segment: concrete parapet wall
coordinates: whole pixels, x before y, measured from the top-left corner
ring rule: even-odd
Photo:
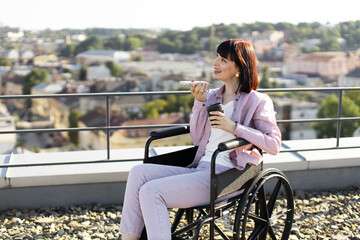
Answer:
[[[48,166],[17,167],[0,169],[0,209],[17,208],[38,208],[50,206],[57,206],[98,203],[107,204],[122,204],[128,172],[134,166],[142,163],[143,149],[119,149],[111,151],[111,160],[128,160],[119,162],[101,163],[72,164]],[[290,180],[293,189],[312,190],[326,190],[360,185],[360,148],[342,149],[297,152],[293,153],[283,152],[275,156],[264,154],[264,168],[274,167],[283,171]],[[106,150],[95,151],[64,152],[52,153],[5,155],[0,155],[0,164],[13,164],[59,162],[88,161],[106,160]],[[283,149],[314,148],[335,146],[335,139],[316,139],[312,140],[283,141]],[[185,147],[155,147],[150,150],[151,155],[174,151]],[[339,146],[354,146],[360,142],[360,138],[342,138]]]

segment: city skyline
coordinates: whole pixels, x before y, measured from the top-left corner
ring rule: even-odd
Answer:
[[[103,0],[99,6],[99,1],[91,0],[87,1],[53,0],[6,0],[1,3],[0,14],[0,24],[11,27],[19,27],[25,30],[32,30],[51,29],[55,30],[67,28],[75,29],[96,28],[123,28],[154,29],[161,28],[179,30],[190,30],[194,27],[203,27],[221,23],[230,24],[252,23],[257,21],[274,23],[281,22],[288,22],[294,24],[301,22],[315,22],[335,24],[339,22],[360,20],[357,10],[360,9],[360,0],[343,0],[340,5],[336,0],[323,1],[301,0],[275,0],[271,1],[263,0],[255,0],[246,3],[236,0],[229,0],[225,2],[210,0],[200,0],[196,1],[184,0],[179,4],[164,0],[155,0],[151,1],[141,0],[123,1]]]

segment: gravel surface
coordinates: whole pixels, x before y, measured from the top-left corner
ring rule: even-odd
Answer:
[[[85,240],[94,239],[121,239],[118,230],[119,223],[121,218],[121,205],[103,206],[99,204],[93,204],[91,205],[53,207],[42,209],[31,210],[25,209],[21,210],[15,209],[0,212],[0,239],[81,239]],[[294,222],[292,230],[291,240],[302,239],[360,239],[360,187],[341,190],[328,191],[324,192],[311,192],[295,191],[295,209]]]

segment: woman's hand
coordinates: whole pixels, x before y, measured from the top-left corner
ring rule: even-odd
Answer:
[[[237,124],[229,118],[223,113],[218,111],[213,111],[215,112],[210,112],[211,116],[209,118],[211,124],[213,128],[216,128],[221,129],[230,133],[232,133],[235,131]]]
[[[206,101],[206,94],[208,86],[208,83],[205,83],[204,82],[197,84],[193,84],[190,89],[192,94],[195,98],[195,99],[199,101],[204,102]]]

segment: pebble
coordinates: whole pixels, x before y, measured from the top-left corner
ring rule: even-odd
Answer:
[[[41,209],[32,210],[26,209],[23,210],[15,209],[0,211],[0,239],[41,239],[48,240],[53,239],[63,240],[70,239],[74,240],[79,239],[85,240],[96,239],[100,240],[105,239],[113,240],[121,238],[119,231],[119,225],[121,217],[122,205],[103,206],[97,203],[91,205],[52,207]],[[296,190],[294,195],[295,209],[293,228],[289,239],[293,240],[304,239],[343,239],[360,240],[360,187],[339,190],[316,192],[309,192],[300,190]],[[175,217],[175,212],[169,212],[171,218]]]

